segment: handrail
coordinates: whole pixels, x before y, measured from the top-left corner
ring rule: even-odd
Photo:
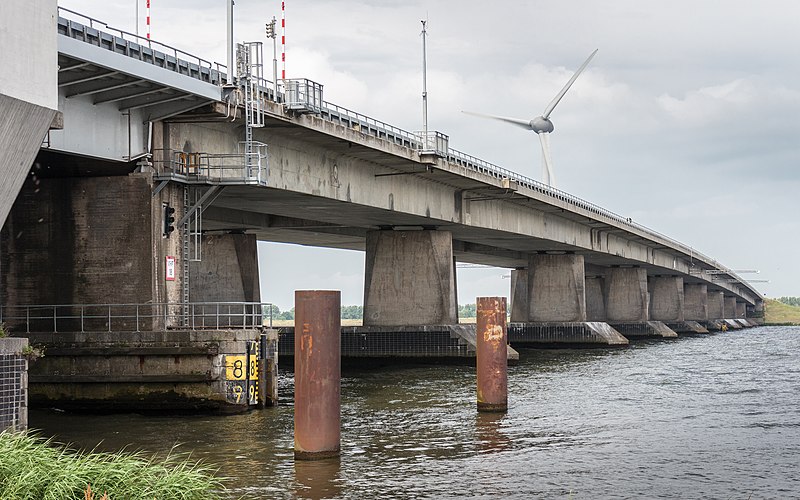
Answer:
[[[227,66],[216,62],[212,62],[166,44],[110,26],[104,22],[69,9],[59,6],[58,8],[59,16],[70,21],[69,17],[60,15],[63,13],[68,13],[78,18],[78,22],[85,25],[81,20],[89,22],[88,28],[99,29],[94,25],[98,25],[123,39],[151,48],[156,47],[163,50],[166,49],[165,53],[171,53],[177,60],[179,55],[190,58],[188,62],[196,62],[200,66],[206,66],[211,69],[215,69],[221,73],[227,71]]]
[[[194,302],[189,304],[174,303],[70,304],[0,305],[0,323],[5,323],[9,329],[27,333],[36,332],[135,332],[171,329],[197,330],[212,329],[246,329],[272,325],[273,304],[258,302]]]

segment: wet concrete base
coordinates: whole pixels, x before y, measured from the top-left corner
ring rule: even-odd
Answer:
[[[674,322],[665,322],[666,325],[672,330],[681,335],[692,334],[705,334],[710,333],[709,330],[698,322],[687,320],[686,321]]]
[[[452,325],[395,326],[359,326],[341,327],[341,353],[344,364],[348,359],[379,360],[402,360],[410,362],[451,361],[466,360],[473,362],[476,355],[475,324],[458,324]],[[294,327],[280,327],[279,332],[278,348],[280,357],[294,356]],[[508,351],[508,360],[511,365],[519,359],[519,354],[509,346]]]
[[[700,323],[705,327],[711,332],[717,332],[722,331],[724,322],[724,320],[717,319],[713,320],[707,320]]]
[[[743,328],[743,327],[739,322],[734,319],[725,319],[721,321],[723,321],[727,327],[728,330],[738,330]]]
[[[677,338],[678,334],[661,321],[647,321],[645,322],[638,322],[608,323],[615,329],[628,339],[651,338]]]
[[[522,347],[545,348],[590,348],[624,346],[628,344],[628,340],[616,330],[604,322],[547,322],[545,323],[509,323],[508,328],[508,340],[513,345]]]
[[[41,334],[29,333],[30,344],[44,346],[45,356],[29,364],[30,402],[32,406],[97,413],[134,412],[184,413],[189,412],[234,413],[246,411],[254,407],[257,382],[257,371],[248,369],[249,365],[256,366],[256,350],[261,329],[233,330],[81,333],[62,332]],[[249,346],[251,355],[250,363],[246,360]]]

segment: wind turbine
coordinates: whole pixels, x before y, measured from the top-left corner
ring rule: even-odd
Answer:
[[[555,186],[555,181],[550,150],[549,134],[555,129],[549,118],[555,108],[579,76],[586,68],[598,50],[596,48],[575,73],[561,90],[546,107],[541,115],[531,120],[513,118],[463,111],[464,113],[498,120],[519,126],[525,129],[534,131],[538,136],[540,141],[542,153],[542,174],[543,182],[549,186]]]

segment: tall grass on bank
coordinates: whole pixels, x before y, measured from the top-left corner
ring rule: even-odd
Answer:
[[[765,299],[765,324],[777,324],[800,325],[800,307],[785,304],[773,299]]]
[[[168,455],[162,458],[155,457],[149,458],[140,453],[122,452],[117,453],[77,452],[28,433],[5,431],[0,434],[0,499],[45,500],[85,499],[88,485],[98,498],[106,494],[109,500],[137,499],[184,500],[218,498],[224,489],[223,481],[214,476],[214,470],[191,460],[185,456]]]

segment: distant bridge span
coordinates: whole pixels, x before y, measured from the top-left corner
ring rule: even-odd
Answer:
[[[182,175],[175,155],[179,152],[213,155],[234,154],[242,137],[243,109],[240,103],[237,119],[231,123],[231,101],[236,97],[224,84],[226,67],[112,29],[97,21],[60,8],[59,29],[59,102],[64,114],[65,130],[51,132],[45,151],[62,157],[62,166],[80,174],[76,155],[108,161],[94,164],[96,172],[114,173],[130,170],[135,160],[152,156],[158,178],[207,186],[221,186],[212,205],[204,207],[203,231],[246,230],[265,240],[364,250],[367,231],[384,227],[445,229],[452,233],[453,250],[458,260],[510,268],[525,268],[532,252],[583,254],[587,267],[642,266],[649,275],[678,275],[687,283],[705,283],[710,290],[725,291],[752,306],[761,299],[757,290],[722,264],[688,246],[584,200],[460,152],[428,143],[421,136],[325,102],[307,99],[294,111],[281,93],[275,101],[270,81],[259,81],[265,127],[256,130],[256,138],[268,146],[268,160],[259,179],[247,172],[209,163],[198,175]]]

